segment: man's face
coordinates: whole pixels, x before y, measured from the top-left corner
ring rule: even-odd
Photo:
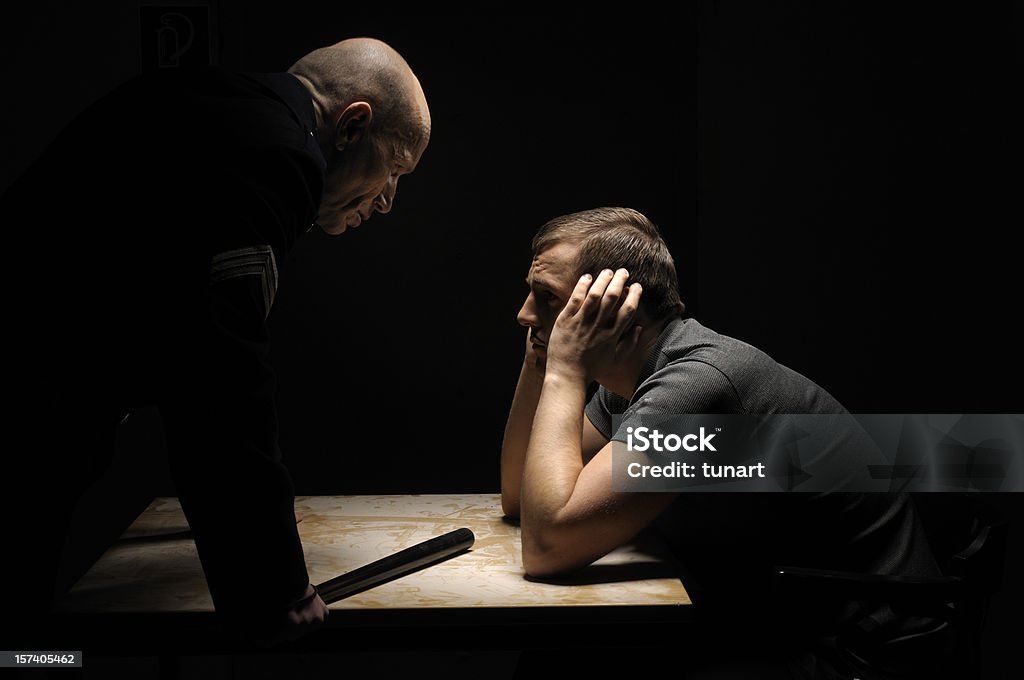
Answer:
[[[418,163],[425,146],[410,150],[399,150],[391,143],[368,136],[344,151],[333,155],[325,172],[325,185],[317,222],[328,234],[337,235],[342,233],[349,227],[357,227],[372,216],[374,212],[387,213],[392,209],[399,178],[413,171]]]
[[[540,358],[546,358],[546,348],[556,318],[566,304],[578,281],[575,275],[575,264],[579,245],[571,242],[560,242],[539,253],[534,259],[527,276],[527,283],[530,289],[526,299],[517,317],[520,324],[531,329],[530,335],[534,350]]]

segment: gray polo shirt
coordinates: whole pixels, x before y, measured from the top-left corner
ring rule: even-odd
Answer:
[[[688,590],[696,603],[724,604],[742,608],[751,626],[759,619],[758,613],[778,611],[770,602],[775,566],[788,565],[885,574],[932,575],[938,573],[911,500],[906,494],[820,493],[780,492],[776,493],[682,492],[674,504],[655,521],[654,528],[667,539],[682,566]],[[667,325],[643,368],[634,395],[629,401],[600,386],[585,408],[586,416],[606,438],[623,441],[631,415],[660,414],[695,414],[846,413],[844,407],[823,388],[747,343],[717,333],[692,319],[675,319]],[[612,432],[612,414],[624,414],[619,432]],[[844,616],[855,616],[860,607],[853,605]]]

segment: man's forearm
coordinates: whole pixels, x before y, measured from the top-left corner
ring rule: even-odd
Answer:
[[[502,509],[508,517],[518,517],[520,512],[520,492],[524,465],[531,432],[543,384],[543,371],[530,364],[532,358],[528,356],[521,370],[504,433],[501,454],[501,481]]]
[[[583,465],[581,452],[582,422],[586,390],[586,383],[583,377],[549,372],[545,377],[528,447],[524,471],[522,494],[522,535],[524,555],[542,555],[551,549],[550,531],[558,526],[561,514],[572,496]]]

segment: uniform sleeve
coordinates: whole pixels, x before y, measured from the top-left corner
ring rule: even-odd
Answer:
[[[271,248],[259,244],[218,253],[209,261],[208,285],[196,294],[204,312],[193,319],[181,342],[183,370],[173,394],[162,406],[173,478],[194,537],[217,613],[232,630],[264,635],[282,623],[288,606],[302,595],[308,583],[303,551],[295,524],[293,485],[278,451],[273,374],[268,364],[269,342],[266,319],[276,286],[276,266]]]
[[[638,425],[637,420],[644,415],[744,413],[734,386],[720,370],[709,364],[695,360],[679,360],[659,369],[641,384],[628,406],[622,413],[623,419],[611,440],[626,441],[626,428]]]

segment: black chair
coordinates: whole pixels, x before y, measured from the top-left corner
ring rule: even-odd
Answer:
[[[972,494],[913,494],[928,539],[941,571],[940,576],[920,578],[824,570],[790,566],[777,567],[777,593],[784,602],[812,603],[820,609],[832,603],[860,603],[856,613],[837,631],[838,647],[857,658],[857,662],[880,673],[884,677],[945,677],[963,679],[980,678],[981,638],[991,598],[1001,587],[1005,559],[1008,524]],[[898,620],[902,626],[889,625]]]

